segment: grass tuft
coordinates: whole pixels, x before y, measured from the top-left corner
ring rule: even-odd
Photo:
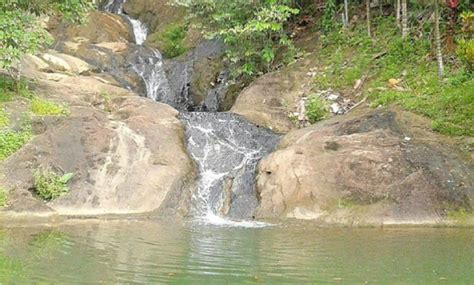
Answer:
[[[31,101],[31,104],[30,109],[33,114],[40,116],[68,116],[69,114],[69,110],[67,106],[65,105],[58,104],[38,97],[34,97]]]
[[[21,148],[25,144],[33,137],[31,131],[27,130],[18,131],[8,130],[2,130],[0,133],[0,161],[4,160]]]

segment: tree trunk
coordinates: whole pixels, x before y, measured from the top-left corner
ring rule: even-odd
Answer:
[[[407,0],[401,0],[402,18],[402,38],[406,38],[407,37],[409,33],[408,24],[408,13],[407,4]]]
[[[371,30],[370,13],[370,0],[366,0],[366,12],[367,24],[367,28],[368,36],[371,37]]]
[[[347,28],[349,23],[349,19],[348,4],[348,0],[344,0],[344,27]]]
[[[400,24],[400,14],[401,4],[401,0],[396,0],[396,20],[397,24],[400,28],[401,25]]]
[[[435,9],[434,22],[435,28],[434,26],[435,32],[435,36],[436,54],[438,66],[438,74],[441,79],[444,75],[444,69],[442,51],[442,45],[440,32],[439,21],[439,0],[434,0],[435,4]]]
[[[12,79],[13,85],[12,87],[16,94],[19,94],[21,89],[21,64],[22,63],[18,62],[12,66],[7,70],[10,77]]]

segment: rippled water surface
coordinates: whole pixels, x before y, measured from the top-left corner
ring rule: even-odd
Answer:
[[[113,284],[241,284],[249,283],[264,284],[323,284],[327,283],[342,284],[468,284],[474,284],[474,229],[351,229],[319,228],[307,225],[284,225],[262,228],[228,228],[190,224],[154,222],[108,221],[53,227],[29,227],[0,229],[0,284],[88,284],[92,283]]]

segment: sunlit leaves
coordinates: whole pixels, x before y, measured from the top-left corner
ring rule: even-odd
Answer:
[[[195,18],[203,23],[207,37],[222,39],[227,46],[227,59],[234,68],[234,75],[254,76],[254,75],[271,71],[274,67],[275,55],[279,49],[294,50],[290,39],[285,29],[285,23],[294,15],[299,14],[298,10],[290,6],[291,1],[285,0],[261,0],[257,1],[239,0],[224,1],[218,0],[175,0],[173,3],[187,7]]]

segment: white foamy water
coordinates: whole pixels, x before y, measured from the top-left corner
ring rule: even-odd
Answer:
[[[235,115],[226,113],[217,113],[195,112],[183,114],[186,129],[187,145],[188,151],[199,168],[199,180],[197,184],[197,190],[193,193],[192,202],[194,209],[194,214],[198,223],[226,227],[234,227],[257,228],[271,226],[271,224],[250,220],[258,203],[254,187],[255,171],[257,162],[265,155],[272,150],[279,138],[267,130],[258,128]]]
[[[147,28],[143,23],[138,20],[133,19],[127,16],[128,19],[132,25],[136,44],[141,45],[146,41],[148,33],[148,29]]]
[[[133,70],[140,76],[145,84],[146,89],[147,97],[156,101],[164,102],[165,103],[169,103],[172,92],[163,67],[163,62],[161,54],[156,50],[152,50],[153,54],[152,56],[143,56],[137,53],[138,62],[132,65]]]
[[[143,23],[138,20],[134,19],[123,13],[123,6],[126,0],[109,0],[103,7],[104,11],[117,14],[122,15],[129,21],[132,26],[135,40],[136,44],[141,45],[145,42],[148,35],[148,31],[147,27]]]

